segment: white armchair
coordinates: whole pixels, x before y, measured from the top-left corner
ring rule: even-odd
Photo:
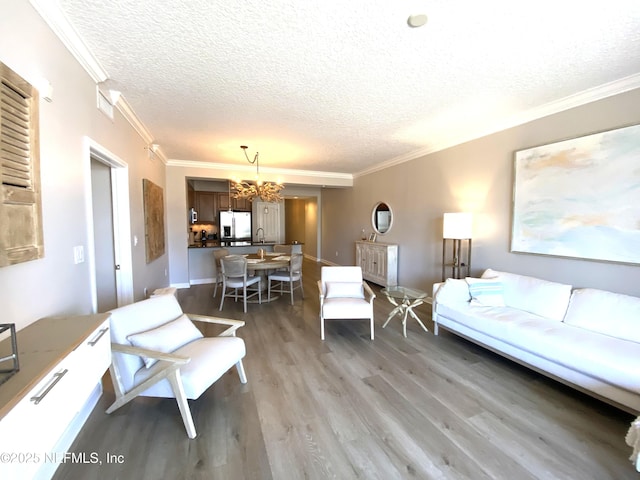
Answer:
[[[176,399],[189,438],[196,438],[196,432],[187,399],[196,399],[235,364],[242,383],[247,382],[242,362],[246,352],[244,340],[236,336],[236,330],[244,325],[243,321],[183,313],[177,299],[172,295],[160,295],[146,300],[111,310],[111,324],[112,360],[110,370],[117,400],[105,412],[109,414],[138,396],[172,398]],[[191,321],[197,321],[229,326],[219,336],[205,338]]]
[[[320,305],[321,339],[325,340],[325,319],[368,319],[370,323],[370,339],[374,340],[374,322],[373,301],[376,296],[367,283],[363,280],[361,266],[323,266],[321,270],[321,278],[318,282]]]

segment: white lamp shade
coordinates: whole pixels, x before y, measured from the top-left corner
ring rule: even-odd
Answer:
[[[464,213],[444,213],[443,222],[443,238],[448,239],[467,239],[472,238],[472,213]]]

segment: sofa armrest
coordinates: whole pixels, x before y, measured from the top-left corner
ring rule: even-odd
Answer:
[[[437,282],[439,283],[434,283],[433,286],[432,293],[433,303],[435,303],[437,293],[440,287],[441,288],[444,284],[446,282]]]

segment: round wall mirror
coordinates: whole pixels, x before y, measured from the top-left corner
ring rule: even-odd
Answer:
[[[390,207],[386,203],[382,202],[378,202],[374,207],[372,213],[372,226],[374,230],[378,234],[384,234],[389,231],[392,225],[393,219],[393,215]]]

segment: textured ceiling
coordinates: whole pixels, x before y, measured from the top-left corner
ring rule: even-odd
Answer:
[[[168,159],[238,164],[245,161],[239,145],[248,145],[250,155],[259,150],[262,167],[357,173],[510,125],[525,113],[592,88],[640,73],[640,0],[574,1],[433,0],[428,2],[375,0],[326,0],[321,2],[293,0],[192,0],[181,2],[166,0],[57,0],[63,13],[109,76],[108,86],[120,91]],[[427,13],[429,21],[422,29],[407,26],[409,14]]]

